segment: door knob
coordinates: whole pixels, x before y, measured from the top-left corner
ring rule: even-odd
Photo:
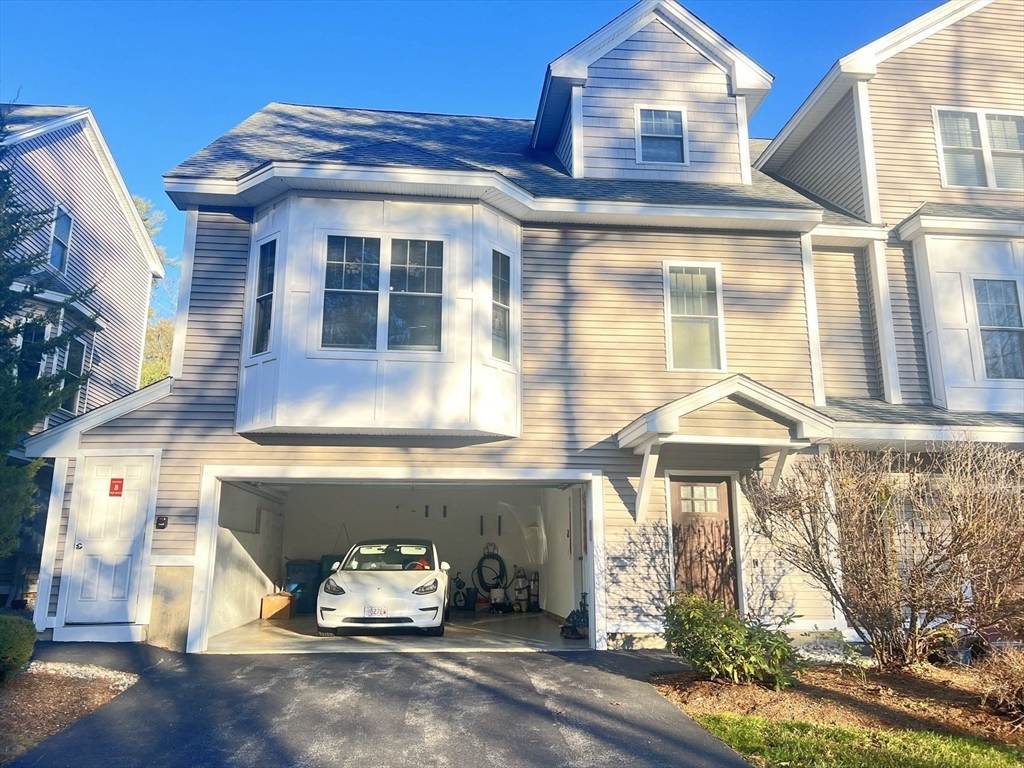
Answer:
[[[83,548],[83,544],[81,543],[76,543],[75,545],[75,549],[77,550],[81,550]]]

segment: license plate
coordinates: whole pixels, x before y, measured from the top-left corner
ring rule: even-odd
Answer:
[[[388,615],[388,611],[387,607],[364,606],[364,618],[386,618]]]

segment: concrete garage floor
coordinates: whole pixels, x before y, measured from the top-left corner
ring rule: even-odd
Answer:
[[[314,615],[301,615],[290,619],[257,620],[209,639],[207,653],[214,654],[371,653],[506,652],[589,651],[588,639],[566,640],[560,637],[558,621],[544,614],[514,614],[465,613],[455,612],[443,637],[429,637],[420,629],[359,629],[360,634],[324,638],[318,637]]]

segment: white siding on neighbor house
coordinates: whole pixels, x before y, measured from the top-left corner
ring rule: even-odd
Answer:
[[[571,106],[566,109],[566,112],[559,135],[555,151],[556,155],[571,176],[576,172],[573,166],[573,138],[572,111]]]
[[[904,404],[932,404],[932,400],[918,287],[911,246],[907,244],[905,248],[891,247],[886,250],[889,287],[901,391]]]
[[[630,580],[632,575],[616,573],[635,557],[627,547],[641,457],[616,448],[615,433],[642,413],[739,371],[804,402],[811,402],[810,355],[803,296],[800,246],[798,236],[654,231],[531,229],[523,233],[523,438],[482,444],[418,438],[398,443],[368,438],[337,438],[304,445],[301,437],[263,446],[233,432],[248,248],[239,239],[248,228],[245,217],[226,212],[200,212],[183,375],[169,397],[82,435],[82,448],[125,448],[155,445],[163,447],[157,514],[170,516],[168,529],[154,532],[154,554],[192,554],[202,464],[326,465],[373,468],[414,466],[599,470],[605,473],[605,512],[612,580]],[[662,261],[666,258],[722,262],[729,374],[670,372],[666,365]],[[743,453],[740,467],[734,454],[694,449],[684,455],[697,466],[721,471],[746,468],[757,462],[756,452]],[[609,617],[624,616],[632,610],[625,595],[609,601]],[[661,606],[649,606],[647,620],[656,619]]]
[[[1019,0],[998,0],[879,64],[877,75],[868,83],[878,181],[883,221],[893,227],[924,202],[1003,206],[1024,209],[1024,191],[942,187],[932,107],[997,109],[1024,112],[1024,4]]]
[[[878,398],[882,396],[878,362],[878,346],[876,342],[874,313],[864,252],[860,250],[848,251],[831,251],[817,250],[813,255],[825,389],[826,397],[863,397]]]
[[[778,172],[779,176],[861,218],[865,217],[862,175],[852,88],[800,145]]]
[[[92,376],[87,392],[87,407],[91,409],[136,390],[138,386],[152,275],[144,254],[81,123],[76,123],[14,145],[10,157],[14,177],[28,206],[51,209],[59,203],[74,219],[65,280],[77,290],[96,285],[96,290],[86,303],[99,312],[107,327],[96,336]],[[29,248],[48,251],[51,229],[47,228],[32,239]]]
[[[735,98],[731,96],[726,73],[660,22],[653,22],[591,65],[583,92],[583,131],[585,176],[589,178],[629,179],[652,179],[722,183],[741,183],[738,118]],[[688,131],[689,165],[684,167],[636,162],[635,108],[637,104],[685,107]]]

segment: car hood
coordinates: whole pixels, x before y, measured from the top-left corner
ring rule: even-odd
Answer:
[[[413,590],[437,577],[440,592],[444,587],[442,571],[336,571],[331,576],[347,593],[368,593],[372,594],[402,596],[410,594]]]

